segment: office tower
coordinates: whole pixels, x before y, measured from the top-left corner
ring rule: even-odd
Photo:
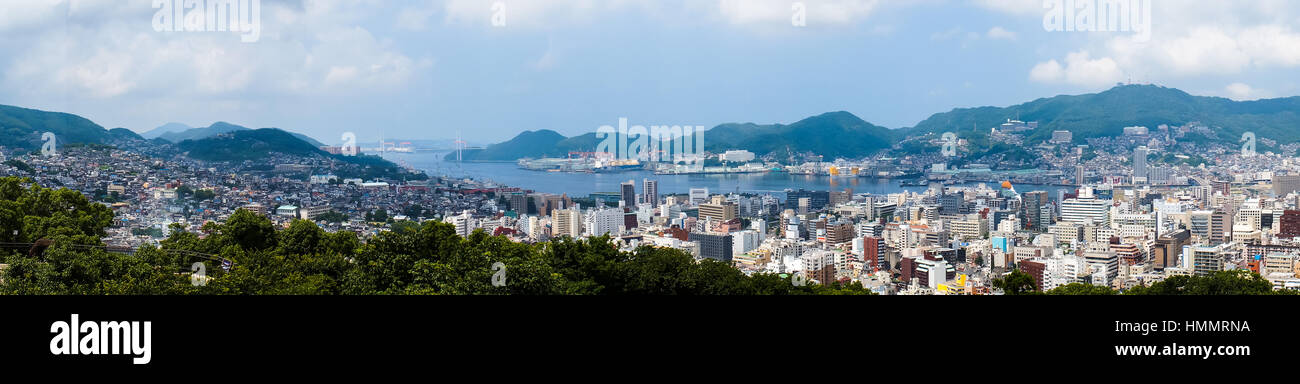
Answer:
[[[621,199],[623,207],[630,208],[636,207],[637,203],[634,180],[630,180],[620,185]]]
[[[690,203],[694,205],[702,203],[707,201],[709,194],[709,190],[706,188],[691,188],[689,191],[689,199]]]
[[[1048,203],[1048,197],[1047,192],[1043,191],[1026,192],[1023,196],[1023,205],[1021,208],[1021,220],[1025,229],[1037,232],[1042,232],[1046,230],[1047,226],[1043,219],[1043,209]]]
[[[652,180],[647,178],[643,180],[643,201],[653,207],[659,207],[659,197],[657,185],[658,184],[657,180]]]
[[[733,238],[733,244],[732,249],[733,255],[742,255],[758,248],[762,243],[761,237],[755,230],[743,230],[732,234]]]
[[[1147,163],[1147,159],[1149,152],[1148,147],[1142,146],[1134,150],[1133,155],[1133,184],[1142,184],[1146,182],[1148,174]]]
[[[940,213],[947,215],[955,215],[961,213],[961,208],[964,203],[964,198],[962,193],[946,193],[939,197]]]
[[[855,235],[854,230],[853,223],[848,221],[840,220],[826,225],[826,239],[827,244],[839,244],[851,241]]]
[[[847,203],[852,201],[853,193],[853,189],[846,189],[843,191],[838,192],[832,191],[828,193],[828,205],[832,207]]]
[[[1084,185],[1086,181],[1086,167],[1082,165],[1075,165],[1075,181],[1076,185]]]
[[[1192,256],[1190,260],[1193,264],[1193,273],[1198,276],[1206,276],[1222,270],[1226,253],[1229,253],[1224,245],[1218,246],[1203,246],[1191,247]]]
[[[1159,237],[1153,250],[1153,259],[1154,269],[1159,270],[1163,270],[1167,267],[1172,266],[1177,266],[1183,247],[1190,242],[1191,234],[1188,230],[1182,229],[1168,233],[1166,236]]]
[[[762,219],[752,221],[752,229],[756,231],[759,235],[759,242],[761,243],[766,238],[767,234],[767,221]]]
[[[1023,260],[1018,263],[1018,269],[1023,272],[1031,276],[1034,282],[1035,291],[1043,291],[1044,283],[1044,275],[1047,270],[1047,263],[1036,261],[1034,260],[1043,260],[1041,259],[1035,259],[1033,260]]]
[[[1300,190],[1300,174],[1289,175],[1273,174],[1273,191],[1276,197],[1283,197],[1289,194]]]
[[[888,268],[884,259],[885,253],[885,246],[883,238],[867,236],[863,238],[864,243],[863,248],[863,257],[868,269],[874,272]]]
[[[1090,245],[1084,252],[1084,257],[1087,263],[1095,271],[1092,283],[1096,285],[1110,286],[1112,281],[1117,277],[1119,266],[1119,258],[1116,252],[1110,249],[1109,244],[1099,243],[1094,245]]]
[[[725,222],[739,217],[739,207],[735,204],[729,202],[719,201],[700,204],[698,212],[700,220],[708,219],[717,222]]]
[[[1231,181],[1216,180],[1211,182],[1212,190],[1212,194],[1216,193],[1220,194],[1224,196],[1231,196]]]
[[[559,237],[568,236],[576,238],[581,236],[582,232],[582,213],[576,208],[570,208],[562,210],[556,210],[552,211],[552,221],[553,219],[552,232],[554,237]]]
[[[731,235],[721,234],[710,234],[695,232],[689,233],[689,241],[695,242],[699,250],[697,254],[698,258],[704,258],[727,262],[731,262],[733,254],[732,249],[733,241]]]
[[[789,190],[786,191],[787,197],[787,204],[799,202],[801,198],[807,198],[808,203],[807,208],[811,211],[816,211],[825,208],[830,202],[830,193],[827,191],[809,191],[802,189],[797,191]]]
[[[1300,210],[1287,210],[1282,213],[1279,225],[1278,238],[1289,238],[1300,237]]]
[[[602,236],[608,234],[618,234],[620,231],[620,226],[625,224],[624,219],[625,215],[622,209],[612,208],[591,211],[585,218],[585,228],[590,232],[586,235],[595,236]]]
[[[517,192],[507,194],[507,201],[509,204],[509,209],[522,214],[528,214],[527,204],[528,202],[528,196],[523,193]]]
[[[1226,210],[1216,210],[1210,217],[1210,229],[1209,237],[1212,244],[1231,242],[1232,236],[1232,231],[1234,224],[1234,213]]]

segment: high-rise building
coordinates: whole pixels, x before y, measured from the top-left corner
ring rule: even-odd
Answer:
[[[693,232],[689,236],[690,242],[695,242],[699,250],[697,254],[698,258],[705,258],[728,262],[732,260],[733,253],[732,249],[733,241],[731,235],[719,234],[712,234]]]
[[[1036,191],[1024,193],[1022,198],[1023,202],[1021,209],[1021,221],[1025,229],[1037,232],[1042,232],[1046,230],[1047,226],[1043,219],[1043,209],[1048,205],[1048,193],[1044,191]]]
[[[1076,185],[1083,186],[1086,182],[1086,167],[1083,165],[1075,165],[1075,181]]]
[[[704,202],[708,200],[709,192],[708,188],[691,188],[689,191],[689,202],[692,204],[699,204]]]
[[[845,189],[847,190],[836,192],[837,191],[832,191],[828,193],[828,205],[832,207],[847,203],[852,201],[853,195],[853,189]]]
[[[821,210],[830,204],[830,193],[827,191],[809,191],[801,189],[797,191],[789,190],[786,191],[787,197],[786,201],[789,203],[799,202],[803,198],[807,198],[808,200],[807,208],[811,211]]]
[[[743,230],[732,234],[733,238],[733,245],[732,247],[733,255],[742,255],[758,248],[761,244],[761,237],[755,230]]]
[[[657,180],[652,180],[647,178],[643,180],[643,201],[653,207],[659,207],[659,202],[658,184]]]
[[[699,205],[698,215],[701,220],[707,219],[716,222],[725,222],[739,217],[739,208],[736,204],[728,202],[712,202]]]
[[[1024,260],[1018,263],[1018,269],[1032,277],[1034,281],[1034,286],[1036,291],[1043,291],[1044,283],[1044,276],[1048,265],[1041,261],[1043,259],[1032,259],[1030,260]]]
[[[1133,184],[1142,184],[1146,182],[1148,174],[1147,163],[1147,159],[1149,152],[1148,148],[1145,146],[1141,146],[1134,150],[1133,155]]]
[[[1209,240],[1212,244],[1231,242],[1234,222],[1235,213],[1224,210],[1215,210],[1210,217]]]
[[[588,231],[587,235],[594,236],[602,236],[608,234],[618,234],[620,231],[620,226],[624,224],[624,214],[623,210],[615,208],[609,208],[607,209],[598,209],[590,212],[585,219],[585,227]]]
[[[1064,200],[1061,205],[1061,216],[1059,220],[1083,225],[1090,224],[1104,224],[1108,223],[1109,208],[1111,204],[1109,201],[1089,198],[1079,198]]]
[[[1153,265],[1155,270],[1164,270],[1166,267],[1179,265],[1178,261],[1181,256],[1183,247],[1189,243],[1191,236],[1191,232],[1185,229],[1181,229],[1176,231],[1170,232],[1163,236],[1157,238],[1153,251]]]
[[[959,193],[945,193],[939,197],[940,213],[947,215],[953,215],[960,214],[964,199],[963,194]]]
[[[1231,196],[1231,182],[1223,180],[1216,180],[1211,182],[1212,194],[1215,193],[1220,194],[1224,196]]]
[[[576,238],[581,236],[582,232],[582,214],[576,207],[560,210],[556,210],[552,211],[552,233],[554,237],[559,237],[568,236]]]
[[[1300,174],[1289,174],[1285,175],[1281,174],[1273,174],[1273,188],[1274,194],[1278,197],[1282,197],[1300,190]]]
[[[1224,245],[1218,246],[1201,246],[1191,247],[1191,260],[1194,274],[1198,276],[1206,276],[1223,270],[1224,257],[1227,252]]]
[[[1300,210],[1287,210],[1282,213],[1279,225],[1278,237],[1283,238],[1289,238],[1300,237]]]
[[[854,227],[852,222],[842,220],[826,224],[826,239],[827,244],[839,244],[851,241],[855,235],[854,232]]]
[[[868,269],[874,272],[888,268],[885,261],[885,244],[883,238],[869,236],[864,238],[863,257]]]
[[[632,208],[636,207],[637,203],[637,199],[635,191],[635,185],[634,180],[630,180],[620,185],[620,190],[621,200],[623,204],[623,207]]]
[[[1118,275],[1119,265],[1119,258],[1116,252],[1110,249],[1109,244],[1101,243],[1091,245],[1084,251],[1084,257],[1087,263],[1094,271],[1094,285],[1101,285],[1110,286],[1111,282],[1115,280]]]

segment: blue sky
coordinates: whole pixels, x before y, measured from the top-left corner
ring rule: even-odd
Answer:
[[[252,127],[279,127],[308,134],[330,144],[350,130],[365,142],[379,136],[430,139],[462,137],[480,143],[503,141],[524,130],[551,129],[567,135],[583,134],[627,116],[633,124],[714,125],[729,122],[788,123],[823,112],[845,110],[875,124],[893,128],[911,126],[934,113],[961,107],[1012,105],[1042,97],[1102,91],[1120,81],[1149,82],[1206,95],[1243,100],[1300,95],[1300,12],[1300,2],[1286,0],[1234,1],[1153,0],[1151,38],[1144,42],[1131,32],[1066,32],[1045,30],[1043,0],[504,0],[504,25],[493,26],[493,0],[382,1],[261,1],[260,38],[244,43],[236,32],[159,32],[151,25],[156,13],[151,0],[0,0],[0,104],[76,113],[109,127],[125,127],[141,132],[172,121],[200,127],[222,120]],[[794,2],[805,6],[807,26],[793,27]]]

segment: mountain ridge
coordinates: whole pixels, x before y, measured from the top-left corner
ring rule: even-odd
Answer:
[[[1084,143],[1090,138],[1121,135],[1124,127],[1135,126],[1183,125],[1196,122],[1211,128],[1216,136],[1208,139],[1233,142],[1247,131],[1284,143],[1300,141],[1300,96],[1246,101],[1237,101],[1220,97],[1192,95],[1179,89],[1153,85],[1119,85],[1105,91],[1087,94],[1051,96],[1005,107],[986,106],[954,109],[934,114],[912,126],[892,129],[872,124],[847,111],[830,112],[806,118],[791,124],[727,123],[718,125],[706,131],[705,150],[715,153],[733,149],[749,150],[760,156],[768,155],[783,158],[792,152],[824,155],[826,159],[867,157],[896,146],[900,140],[952,132],[974,142],[986,143],[989,130],[1009,120],[1039,121],[1038,128],[1026,133],[1026,146],[1048,141],[1055,130],[1070,130],[1076,143]],[[499,146],[495,151],[470,150],[464,152],[464,159],[471,161],[505,161],[528,157],[562,156],[570,151],[593,151],[598,143],[594,132],[581,135],[531,144],[555,143],[541,148],[517,143],[518,137],[489,147]],[[515,147],[525,149],[512,153],[501,149]],[[446,157],[454,159],[454,153]]]

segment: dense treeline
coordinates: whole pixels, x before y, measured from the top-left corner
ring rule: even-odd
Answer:
[[[1001,289],[1008,295],[1130,295],[1298,295],[1300,292],[1289,290],[1274,290],[1272,283],[1258,274],[1245,270],[1221,271],[1204,276],[1172,276],[1149,285],[1132,287],[1121,292],[1108,287],[1081,283],[1074,283],[1061,286],[1042,292],[1037,291],[1033,277],[1019,270],[1015,270],[1008,275],[993,281],[994,286]]]
[[[565,239],[534,245],[517,243],[478,231],[467,238],[458,236],[450,224],[430,221],[410,230],[384,232],[364,244],[352,233],[327,233],[309,221],[295,221],[286,229],[278,229],[266,218],[245,210],[239,210],[223,223],[207,223],[200,234],[176,230],[156,247],[142,247],[133,255],[108,252],[100,241],[113,217],[112,211],[74,191],[46,189],[18,178],[0,178],[0,242],[11,246],[0,251],[7,268],[0,293],[17,294],[147,295],[152,294],[314,295],[421,294],[489,295],[494,294],[552,295],[722,295],[871,294],[859,284],[794,286],[788,278],[767,274],[746,275],[724,263],[708,260],[696,262],[690,255],[677,250],[643,247],[633,252],[620,252],[607,237],[579,240]],[[192,283],[193,263],[202,261],[206,277],[199,286]],[[493,285],[495,263],[504,265],[503,284]],[[230,261],[229,269],[222,268],[223,261]]]

